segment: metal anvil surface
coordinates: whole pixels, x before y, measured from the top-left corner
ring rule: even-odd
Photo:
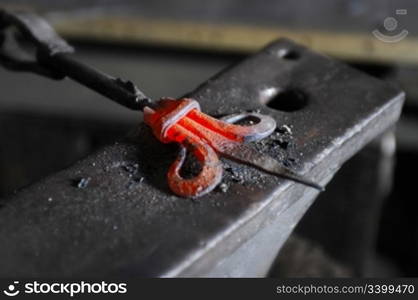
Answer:
[[[6,201],[6,205],[0,209],[0,277],[41,276],[45,277],[123,275],[154,276],[264,276],[284,242],[317,195],[316,190],[287,180],[276,178],[249,167],[224,160],[226,167],[222,186],[209,194],[195,200],[180,198],[172,195],[166,183],[165,173],[176,155],[177,147],[162,144],[153,137],[150,129],[141,123],[135,131],[126,138],[95,153],[71,167],[23,189]],[[323,184],[330,181],[341,165],[375,137],[394,125],[400,114],[405,94],[389,84],[364,74],[330,58],[314,53],[287,40],[280,40],[235,66],[226,70],[209,80],[187,96],[197,99],[205,112],[214,115],[230,114],[248,110],[258,110],[275,118],[279,127],[275,141],[271,138],[254,145],[260,150],[275,156],[301,174]],[[282,97],[292,91],[294,96],[303,95],[303,101]],[[285,135],[288,139],[284,146],[281,140]]]

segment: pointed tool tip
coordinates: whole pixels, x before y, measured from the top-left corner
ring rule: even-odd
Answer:
[[[321,185],[311,181],[305,181],[302,183],[316,189],[321,192],[325,191],[325,187]]]
[[[325,191],[325,187],[319,184],[305,178],[301,177],[294,177],[290,179],[293,179],[295,181],[305,185],[313,188],[316,189],[321,192]]]

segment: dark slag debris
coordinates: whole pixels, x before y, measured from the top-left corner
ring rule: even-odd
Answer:
[[[293,136],[292,129],[287,125],[282,125],[275,130],[270,136],[262,140],[256,142],[250,145],[262,153],[269,155],[279,161],[285,166],[289,168],[295,167],[297,165],[298,161],[295,148],[293,142]],[[218,187],[218,191],[225,193],[233,183],[244,184],[249,183],[263,186],[263,181],[266,175],[261,172],[251,170],[241,164],[228,160],[223,162],[224,164],[224,180]]]
[[[229,187],[226,183],[222,183],[219,185],[219,189],[224,193],[226,193]]]
[[[127,163],[129,164],[124,164],[122,165],[122,169],[129,173],[130,174],[134,175],[135,174],[139,171],[138,170],[139,165],[136,163]]]
[[[290,167],[297,165],[296,152],[293,143],[293,136],[291,128],[287,125],[282,125],[275,130],[269,137],[260,141],[255,144],[257,149],[261,152],[265,153],[275,158],[285,166]]]
[[[137,184],[143,183],[144,177],[140,176],[139,173],[139,164],[137,163],[124,163],[122,164],[121,165],[121,169],[127,173],[130,180],[127,186],[130,190],[132,188]]]
[[[85,177],[74,180],[73,185],[74,186],[78,188],[82,188],[83,189],[87,187],[91,180],[91,178],[89,177],[83,178]]]

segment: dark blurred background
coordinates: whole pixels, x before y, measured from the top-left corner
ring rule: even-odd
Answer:
[[[335,277],[358,276],[418,276],[418,244],[417,197],[414,188],[414,174],[418,168],[418,2],[411,0],[295,0],[268,0],[248,1],[226,0],[195,1],[187,0],[168,1],[156,0],[69,0],[63,1],[41,0],[2,0],[0,6],[35,10],[43,15],[76,47],[79,58],[111,74],[132,80],[154,99],[164,96],[178,97],[190,91],[217,72],[256,51],[275,38],[286,37],[343,61],[374,76],[399,85],[406,91],[407,97],[402,117],[397,127],[374,142],[346,164],[333,181],[327,192],[316,201],[278,256],[276,265],[272,267],[271,276],[320,276]],[[0,199],[29,184],[68,166],[105,144],[113,141],[127,133],[141,120],[141,115],[114,104],[91,91],[69,80],[54,81],[25,73],[12,73],[0,68],[1,88],[0,113],[0,135],[3,141],[0,147]]]

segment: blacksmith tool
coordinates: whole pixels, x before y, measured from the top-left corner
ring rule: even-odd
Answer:
[[[243,113],[216,119],[201,112],[199,104],[196,100],[185,98],[179,99],[163,98],[154,103],[146,95],[131,82],[110,76],[75,60],[72,55],[74,48],[61,38],[45,20],[35,14],[23,12],[10,12],[2,10],[0,14],[0,64],[11,70],[32,72],[55,79],[61,79],[68,77],[92,89],[110,99],[130,109],[144,111],[144,122],[151,127],[156,138],[164,143],[177,142],[180,146],[179,156],[171,166],[167,174],[169,186],[175,194],[186,197],[197,197],[209,192],[222,180],[222,166],[217,155],[220,155],[250,165],[273,175],[283,177],[323,191],[323,187],[293,172],[271,157],[260,153],[244,143],[265,138],[275,130],[276,122],[269,116],[256,113]],[[186,151],[190,151],[201,164],[200,172],[196,177],[185,179],[179,173],[185,161]],[[256,124],[245,126],[232,124],[247,118],[258,120]]]

